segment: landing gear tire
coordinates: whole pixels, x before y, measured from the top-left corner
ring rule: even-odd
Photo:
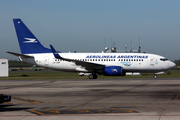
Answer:
[[[157,79],[158,76],[156,75],[154,75],[154,79]]]
[[[89,79],[97,79],[97,75],[95,74],[90,74],[89,77]]]

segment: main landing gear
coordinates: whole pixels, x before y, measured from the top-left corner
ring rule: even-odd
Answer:
[[[97,79],[98,75],[97,77],[96,73],[93,73],[88,76],[90,80],[91,79]]]

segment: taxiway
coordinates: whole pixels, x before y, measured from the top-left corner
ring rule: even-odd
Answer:
[[[23,120],[34,119],[62,119],[97,119],[146,119],[159,120],[180,119],[180,79],[112,79],[100,80],[102,79],[93,80],[89,80],[86,79],[82,80],[0,80],[0,94],[7,94],[12,96],[12,101],[8,103],[4,103],[0,105],[0,119],[19,119]]]

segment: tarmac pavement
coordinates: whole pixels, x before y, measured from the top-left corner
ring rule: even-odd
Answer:
[[[0,90],[1,94],[11,95],[12,99],[10,103],[4,103],[0,105],[0,120],[12,119],[13,120],[31,120],[41,119],[45,120],[48,119],[72,120],[70,119],[79,120],[84,119],[89,120],[93,119],[94,120],[107,120],[111,119],[136,120],[169,120],[171,119],[176,120],[180,120],[180,79],[171,79],[108,79],[104,80],[100,79],[94,80],[86,80],[88,79],[80,80],[0,80]]]

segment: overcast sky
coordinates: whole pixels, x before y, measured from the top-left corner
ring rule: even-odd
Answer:
[[[166,57],[171,60],[180,59],[180,0],[1,0],[0,5],[0,58],[16,59],[18,58],[4,52],[9,51],[20,53],[20,50],[15,31],[12,19],[15,18],[20,18],[38,39],[43,45],[47,47],[51,44],[58,50],[64,52],[74,51],[81,52],[101,52],[104,48],[106,38],[106,46],[111,47],[111,37],[118,50],[119,48],[123,51],[126,44],[130,50],[131,46],[131,39],[133,40],[133,49],[138,49],[140,36],[141,46],[143,52],[158,54]]]

